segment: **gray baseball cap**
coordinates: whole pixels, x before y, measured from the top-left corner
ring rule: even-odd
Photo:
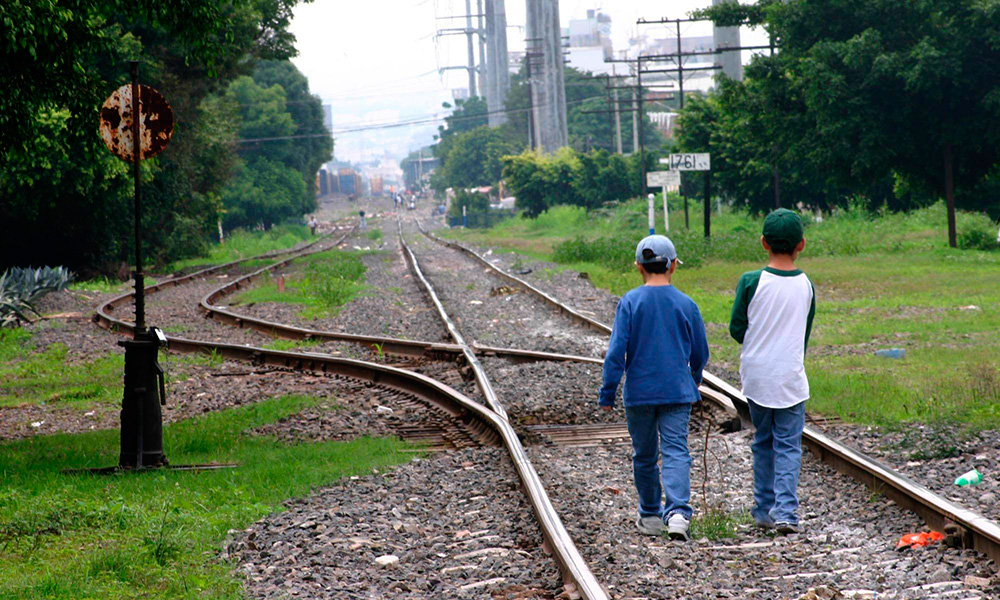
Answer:
[[[677,258],[677,252],[671,240],[665,236],[661,235],[651,235],[642,239],[637,246],[636,250],[635,259],[637,263],[642,264],[661,262],[669,263]],[[648,258],[644,258],[644,250],[650,250],[653,255]]]

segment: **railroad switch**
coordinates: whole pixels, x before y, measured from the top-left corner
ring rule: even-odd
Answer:
[[[121,414],[121,444],[119,468],[132,469],[161,467],[167,465],[167,460],[163,452],[163,433],[161,405],[166,403],[164,372],[157,359],[159,348],[167,346],[167,340],[162,331],[156,328],[150,328],[135,334],[135,338],[118,342],[125,350],[124,390]]]

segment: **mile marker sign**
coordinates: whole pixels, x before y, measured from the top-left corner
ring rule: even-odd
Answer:
[[[680,171],[651,171],[647,173],[647,187],[661,187],[659,188],[675,187],[680,185]]]
[[[659,163],[669,165],[669,170],[684,171],[710,171],[710,153],[681,153],[679,154],[670,154],[668,158],[663,158],[659,159]]]

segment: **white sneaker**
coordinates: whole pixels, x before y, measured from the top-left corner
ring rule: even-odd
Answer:
[[[682,541],[687,541],[689,538],[688,534],[689,528],[689,520],[679,513],[674,513],[668,518],[667,525],[667,533],[671,539]]]
[[[664,526],[664,524],[661,518],[657,516],[648,516],[644,517],[640,516],[636,522],[636,526],[641,534],[657,536],[662,534]]]

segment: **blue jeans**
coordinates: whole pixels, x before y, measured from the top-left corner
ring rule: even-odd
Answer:
[[[639,513],[640,517],[659,516],[665,520],[675,513],[681,513],[687,520],[691,518],[692,510],[689,504],[690,496],[690,473],[691,459],[687,444],[691,404],[659,404],[644,406],[626,407],[627,426],[632,440],[634,479],[639,498]],[[661,498],[665,490],[666,494],[666,504],[661,507]],[[658,463],[662,454],[662,470]]]
[[[798,524],[798,503],[797,488],[802,456],[801,437],[805,420],[805,401],[785,409],[774,409],[761,406],[749,399],[750,416],[756,430],[752,445],[753,459],[755,508],[750,512],[758,523],[773,523],[784,522]]]

